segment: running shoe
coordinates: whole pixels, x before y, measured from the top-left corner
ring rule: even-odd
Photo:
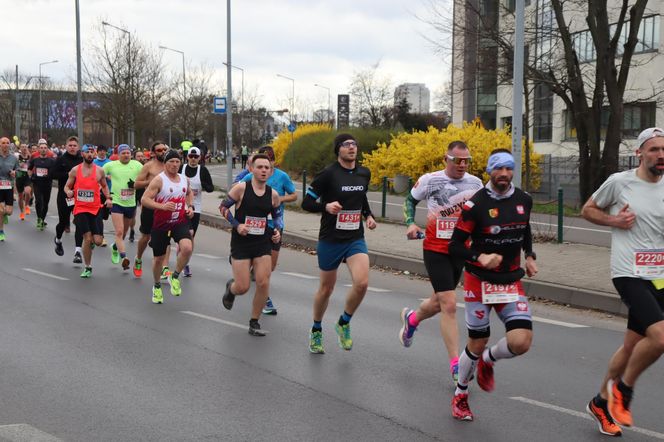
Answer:
[[[230,288],[232,284],[234,281],[234,279],[231,279],[227,281],[226,285],[226,289],[225,293],[222,298],[222,303],[224,307],[228,310],[232,309],[235,298],[235,295],[231,293]]]
[[[162,269],[161,275],[161,279],[163,280],[167,280],[171,273],[168,266],[164,266]]]
[[[617,424],[629,427],[633,425],[633,421],[630,409],[631,396],[628,397],[621,392],[618,387],[618,381],[609,380],[608,385],[608,411]]]
[[[142,260],[136,257],[133,269],[133,273],[136,278],[141,278],[142,274]]]
[[[338,342],[340,347],[345,350],[350,351],[352,348],[353,342],[351,337],[350,328],[350,324],[341,325],[337,322],[335,325],[335,330],[338,336]]]
[[[22,211],[19,215],[20,220],[23,221],[25,220],[25,213],[23,212]]]
[[[29,215],[31,214],[31,210],[29,205],[28,204],[25,208],[25,215]]]
[[[129,233],[128,240],[133,243],[135,239],[135,233],[133,228],[131,228]]]
[[[38,217],[37,223],[37,227],[36,225],[37,230],[42,231],[44,230],[44,224],[43,219],[39,218]]]
[[[4,225],[5,224],[9,224],[9,217],[6,213],[3,218]]]
[[[157,304],[161,304],[163,303],[163,299],[162,288],[160,287],[158,288],[153,286],[152,289],[152,303]]]
[[[0,232],[0,242],[4,242],[5,240],[5,234],[4,232]]]
[[[125,257],[123,257],[121,263],[123,270],[128,270],[130,267],[130,262],[129,258]]]
[[[493,364],[485,362],[482,356],[480,356],[477,367],[477,382],[481,389],[487,392],[492,392],[495,386]]]
[[[621,436],[622,433],[620,427],[615,422],[608,411],[608,407],[602,407],[595,405],[594,401],[592,398],[586,407],[587,412],[591,415],[598,425],[599,433],[612,436]]]
[[[80,276],[82,278],[90,278],[92,275],[92,269],[88,267],[86,267],[83,271]]]
[[[65,255],[64,254],[64,249],[62,243],[63,242],[58,242],[57,238],[54,238],[55,247],[55,251],[56,255],[61,256]]]
[[[262,331],[259,323],[258,320],[252,319],[251,319],[249,323],[249,326],[248,333],[253,336],[261,337],[266,336],[266,332]]]
[[[83,262],[81,252],[77,251],[74,254],[73,259],[73,263],[78,264],[82,263]]]
[[[473,416],[472,412],[469,407],[468,402],[468,394],[461,394],[457,395],[454,395],[451,405],[452,409],[452,414],[455,419],[460,420],[471,421],[473,420]]]
[[[185,277],[191,277],[192,275],[192,273],[188,264],[187,264],[184,269],[183,272]]]
[[[175,296],[180,296],[182,292],[180,283],[179,278],[174,278],[172,274],[169,274],[168,278],[168,282],[170,286],[170,290],[172,295]]]
[[[404,308],[401,313],[402,326],[399,334],[399,338],[401,342],[404,347],[410,347],[413,339],[413,335],[417,328],[410,325],[409,322],[409,317],[416,312],[408,308]]]
[[[265,307],[262,309],[262,313],[266,315],[277,315],[277,310],[272,301],[268,296]]]
[[[112,243],[111,249],[112,253],[111,254],[111,260],[113,264],[118,264],[120,261],[120,255],[118,251],[115,242],[113,245]]]
[[[323,340],[322,331],[311,331],[310,336],[309,351],[314,354],[324,354]]]

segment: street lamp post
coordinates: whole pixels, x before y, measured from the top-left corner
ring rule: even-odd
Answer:
[[[184,122],[183,133],[183,137],[186,138],[187,134],[187,110],[186,105],[187,101],[186,94],[186,84],[185,57],[185,53],[182,51],[168,47],[164,46],[159,46],[160,49],[165,50],[169,50],[175,52],[180,53],[182,57],[182,65],[183,87],[183,100],[184,104],[183,115]]]
[[[241,109],[239,121],[240,133],[240,137],[243,138],[241,137],[242,129],[242,121],[244,110],[244,69],[234,65],[231,65],[231,67],[237,69],[241,71]],[[223,62],[224,65],[228,67],[228,64],[225,62]],[[230,104],[231,108],[231,112],[232,110],[232,103]]]
[[[103,20],[101,25],[110,27],[127,34],[128,38],[128,73],[129,91],[129,95],[127,104],[127,108],[128,136],[128,142],[130,145],[134,145],[133,134],[133,119],[131,113],[131,108],[133,97],[133,93],[131,73],[131,32],[125,29],[116,26],[109,23]]]
[[[232,48],[231,41],[231,0],[226,0],[227,12],[227,55],[226,65],[227,69],[227,108],[230,103],[232,108],[232,77],[231,68],[232,64],[231,49]],[[232,155],[233,157],[232,146],[232,112],[226,111],[226,129],[227,133],[226,148],[227,176],[227,191],[230,191],[233,182]]]
[[[327,90],[328,96],[328,120],[329,120],[332,113],[331,110],[331,92],[330,88],[320,84],[314,84],[314,86],[322,88]]]
[[[277,73],[276,75],[279,77],[289,80],[292,82],[292,93],[291,97],[290,114],[290,118],[292,124],[294,120],[294,111],[295,89],[295,80],[292,78]],[[292,133],[291,131],[291,136],[293,142],[294,136],[293,131]]]
[[[50,61],[39,63],[39,138],[43,138],[43,121],[42,100],[43,79],[42,74],[42,66],[48,64],[56,63],[59,61],[57,60]]]

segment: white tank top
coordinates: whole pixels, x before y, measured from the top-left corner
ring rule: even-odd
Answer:
[[[200,177],[201,166],[199,164],[196,168],[196,173],[194,177],[189,178],[189,182],[194,198],[193,202],[194,208],[195,213],[200,213],[202,210],[202,185]],[[186,165],[185,167],[191,168],[191,166]]]

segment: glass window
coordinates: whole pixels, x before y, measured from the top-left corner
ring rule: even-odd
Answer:
[[[533,118],[533,137],[534,141],[552,141],[552,122],[553,100],[553,94],[549,86],[543,83],[540,83],[535,86],[534,95]]]

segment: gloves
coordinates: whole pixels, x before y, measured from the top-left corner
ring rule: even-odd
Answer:
[[[135,188],[134,187],[135,182],[131,179],[130,178],[127,184],[127,187],[131,189]]]

